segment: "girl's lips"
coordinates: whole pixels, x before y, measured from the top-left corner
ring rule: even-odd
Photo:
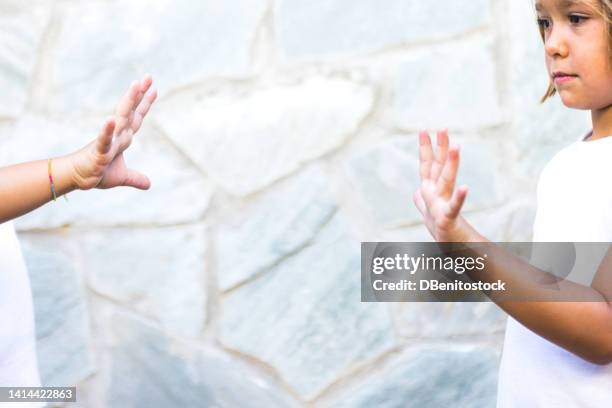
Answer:
[[[567,82],[570,81],[576,77],[575,75],[565,75],[563,76],[556,76],[554,79],[554,83],[558,85],[558,84],[562,84]]]

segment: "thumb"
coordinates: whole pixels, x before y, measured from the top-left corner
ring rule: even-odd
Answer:
[[[137,171],[128,168],[127,173],[127,177],[124,183],[124,186],[132,187],[143,190],[149,190],[151,183],[147,176]]]
[[[456,189],[450,201],[450,212],[449,217],[453,218],[457,217],[464,203],[469,190],[469,188],[467,185],[463,185]]]

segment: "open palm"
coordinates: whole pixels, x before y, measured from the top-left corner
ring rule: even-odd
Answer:
[[[419,133],[420,168],[421,184],[418,190],[413,195],[414,202],[424,218],[425,224],[436,241],[441,242],[453,241],[457,235],[456,232],[464,221],[459,213],[467,195],[468,187],[464,185],[455,190],[455,185],[459,162],[459,146],[450,148],[447,130],[437,132],[437,142],[438,148],[437,155],[434,156],[430,136],[425,130]]]
[[[145,190],[150,187],[150,180],[143,174],[127,167],[123,153],[131,144],[134,136],[139,129],[146,115],[157,96],[156,90],[151,87],[152,79],[150,75],[146,75],[141,81],[134,81],[116,108],[114,117],[108,119],[96,140],[95,140],[75,154],[75,158],[73,162],[75,183],[81,189],[99,188],[104,189],[120,186],[128,186]]]

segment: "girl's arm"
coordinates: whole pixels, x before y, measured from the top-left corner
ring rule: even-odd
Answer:
[[[0,223],[23,215],[43,205],[54,198],[49,177],[49,163],[56,195],[58,197],[76,189],[109,188],[120,186],[129,186],[145,190],[150,187],[150,181],[146,176],[127,167],[124,160],[123,153],[131,143],[150,107],[156,98],[157,92],[152,86],[152,78],[147,74],[142,81],[134,81],[117,107],[114,117],[108,119],[96,139],[78,151],[68,155],[47,160],[36,161],[0,168]]]
[[[495,282],[499,279],[507,283],[504,297],[515,299],[538,299],[538,301],[505,301],[501,298],[491,297],[503,310],[537,334],[592,363],[599,364],[608,364],[612,362],[612,251],[608,251],[599,268],[591,286],[585,286],[566,280],[556,283],[554,276],[531,265],[484,238],[459,214],[468,190],[467,185],[454,189],[459,161],[459,147],[449,148],[447,130],[438,132],[438,155],[434,158],[429,135],[424,131],[419,135],[421,171],[421,186],[413,195],[415,204],[424,217],[426,226],[437,242],[480,243],[476,245],[467,245],[469,256],[482,256],[487,253],[487,266],[484,270],[467,272],[472,279],[485,282]],[[567,293],[572,293],[572,298],[593,299],[588,302],[567,302]],[[555,283],[551,288],[541,284],[543,277]]]

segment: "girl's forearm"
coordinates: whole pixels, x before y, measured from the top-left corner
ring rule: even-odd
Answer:
[[[0,168],[0,224],[25,214],[45,204],[53,199],[48,172],[48,160],[39,160]],[[77,188],[73,180],[72,164],[69,155],[52,159],[52,174],[57,198]]]
[[[467,272],[473,280],[487,282],[506,281],[506,289],[502,295],[491,294],[490,298],[512,317],[537,334],[590,362],[597,364],[609,364],[612,360],[612,308],[605,294],[592,287],[578,284],[568,280],[558,281],[555,276],[532,265],[479,235],[465,241],[480,242],[475,245],[470,245],[468,250],[461,253],[474,257],[487,255],[486,268],[481,271],[475,270]],[[599,268],[611,268],[610,262],[612,258],[609,253]],[[588,301],[569,301],[569,300],[583,299]],[[469,237],[471,232],[464,236]]]
[[[469,245],[467,256],[482,256],[487,253],[486,269],[467,272],[470,277],[478,281],[495,283],[499,279],[506,284],[505,296],[511,299],[524,299],[520,301],[510,301],[494,293],[490,297],[511,316],[544,338],[593,363],[609,363],[612,359],[612,254],[607,254],[590,288],[567,281],[556,282],[554,276],[535,267],[488,241],[478,233],[459,215],[468,191],[467,186],[455,187],[459,164],[459,147],[449,147],[448,130],[442,130],[437,134],[438,152],[434,155],[431,140],[426,130],[419,133],[419,149],[421,185],[413,195],[414,203],[423,216],[425,224],[432,235],[438,242],[481,243],[480,245]],[[543,278],[554,283],[554,287],[541,284]],[[588,302],[569,302],[568,299],[588,299]]]

